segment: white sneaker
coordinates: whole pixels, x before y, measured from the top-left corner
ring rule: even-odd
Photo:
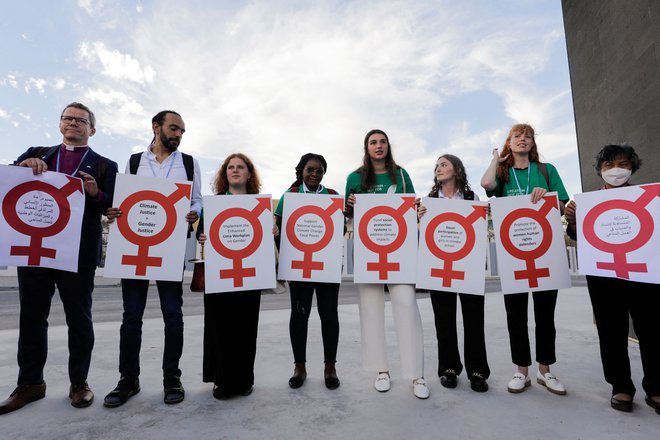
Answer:
[[[385,392],[389,391],[391,387],[390,378],[388,373],[379,373],[376,380],[374,384],[375,389],[380,392]]]
[[[544,386],[551,392],[558,395],[566,395],[566,390],[563,384],[559,382],[557,378],[550,373],[550,372],[543,374],[537,371],[537,383]]]
[[[531,386],[531,382],[528,376],[524,375],[520,372],[516,372],[513,377],[509,382],[507,388],[509,392],[514,393],[519,393],[524,392],[525,388]]]
[[[423,377],[413,380],[413,392],[416,397],[420,399],[426,399],[430,396],[430,392],[427,386]]]

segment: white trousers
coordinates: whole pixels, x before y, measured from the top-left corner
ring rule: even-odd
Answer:
[[[423,332],[421,318],[415,295],[414,286],[409,284],[388,284],[401,363],[403,377],[412,380],[423,376],[423,362],[424,358],[423,347]],[[363,359],[363,366],[365,370],[380,372],[389,371],[386,347],[384,315],[385,301],[384,284],[358,284],[362,355]]]

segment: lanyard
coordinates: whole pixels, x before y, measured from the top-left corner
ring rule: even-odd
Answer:
[[[82,157],[78,165],[74,171],[70,174],[68,175],[75,176],[79,170],[80,167],[89,152],[89,147]],[[56,163],[56,172],[60,172],[60,164],[61,148],[58,152]]]
[[[165,177],[165,179],[168,179],[173,166],[174,160],[175,160],[177,151],[174,151],[170,156],[171,161]],[[158,177],[154,168],[151,158],[148,157],[148,162],[154,177]],[[154,161],[155,159],[155,154],[154,156]]]
[[[520,186],[515,169],[513,169],[513,174],[520,194],[529,194],[530,183],[530,179],[531,163],[528,165],[527,172],[528,170],[527,177],[527,185],[526,192],[522,193],[522,189]]]

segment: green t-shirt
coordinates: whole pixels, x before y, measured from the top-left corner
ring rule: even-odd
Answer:
[[[564,203],[568,202],[570,198],[556,169],[553,165],[546,163],[546,167],[548,174],[549,183],[540,171],[537,163],[532,162],[529,169],[521,169],[509,168],[509,181],[503,186],[502,196],[514,196],[528,194],[536,187],[544,188],[550,192],[557,192],[559,200]],[[491,191],[486,191],[487,196],[491,197],[498,193],[498,189],[500,185],[500,181],[498,176],[496,176],[496,187]]]
[[[368,189],[362,188],[361,183],[362,174],[356,171],[350,174],[347,179],[345,196],[346,200],[350,194],[363,194],[367,193],[372,194],[401,193],[414,193],[415,191],[411,180],[407,172],[402,168],[396,169],[396,183],[392,182],[388,173],[379,174],[375,174],[375,183],[373,187]]]
[[[285,196],[287,192],[292,192],[290,187],[282,196],[279,201],[274,213],[275,216],[282,217],[284,201]],[[314,194],[317,192],[305,192],[303,184],[301,184],[298,189],[298,193],[303,193]],[[331,194],[325,186],[324,186],[318,194]]]

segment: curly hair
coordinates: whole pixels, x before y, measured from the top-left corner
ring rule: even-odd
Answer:
[[[509,180],[509,170],[514,164],[514,158],[511,150],[510,141],[513,134],[518,134],[523,133],[531,136],[532,138],[533,144],[528,154],[529,161],[539,163],[540,161],[537,146],[535,139],[535,130],[531,125],[524,123],[512,125],[501,152],[500,157],[510,156],[508,158],[497,166],[497,175],[501,184],[507,183]]]
[[[438,161],[443,158],[447,159],[452,165],[455,173],[454,177],[457,189],[463,194],[471,190],[470,184],[469,184],[465,168],[461,160],[456,156],[449,154],[439,156]],[[429,197],[437,197],[442,186],[442,182],[438,181],[435,172],[438,166],[436,160],[436,165],[434,169],[434,185],[429,193]]]
[[[212,183],[212,189],[215,194],[225,194],[229,189],[229,184],[227,178],[227,169],[230,161],[235,158],[239,158],[245,163],[250,174],[247,183],[247,194],[258,194],[260,190],[261,186],[259,177],[253,163],[247,156],[241,153],[233,153],[225,159],[215,176]]]

